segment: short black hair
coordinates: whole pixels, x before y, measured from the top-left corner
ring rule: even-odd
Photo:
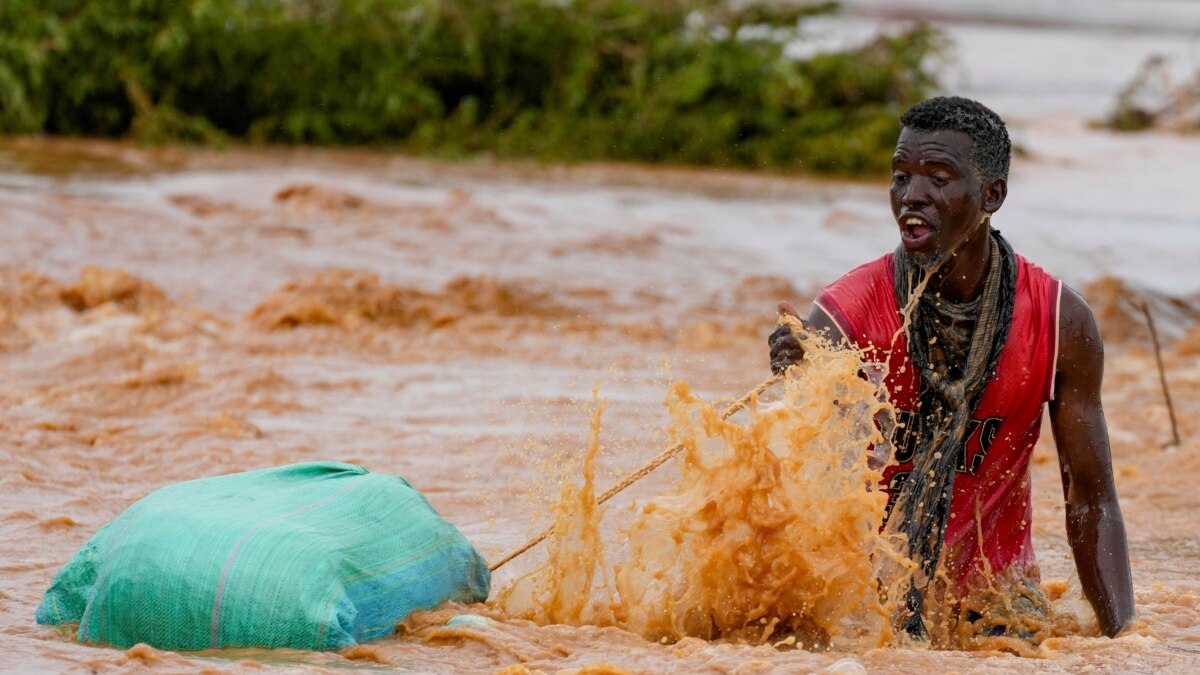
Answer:
[[[972,138],[971,160],[981,180],[986,184],[998,178],[1007,179],[1011,155],[1011,142],[1004,122],[995,112],[975,100],[955,96],[931,98],[913,105],[900,119],[902,127],[921,132],[951,130],[964,133]]]

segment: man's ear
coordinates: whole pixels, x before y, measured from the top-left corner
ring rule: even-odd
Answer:
[[[1007,184],[1005,179],[1001,178],[997,178],[984,186],[983,192],[982,209],[986,214],[993,214],[998,211],[1006,199],[1007,193]]]

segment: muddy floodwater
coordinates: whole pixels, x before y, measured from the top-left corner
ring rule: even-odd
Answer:
[[[1140,623],[1119,640],[1097,639],[1080,597],[1064,531],[1061,489],[1054,447],[1046,432],[1033,459],[1035,544],[1046,587],[1059,608],[1082,616],[1082,635],[1048,639],[1030,659],[1006,654],[887,648],[845,654],[689,638],[664,646],[616,628],[540,626],[481,608],[500,623],[438,631],[458,607],[423,617],[405,634],[340,654],[256,650],[186,654],[78,645],[67,631],[35,625],[33,611],[55,572],[90,535],[137,499],[171,482],[299,461],[338,459],[405,476],[491,560],[547,525],[563,476],[575,480],[588,443],[594,385],[606,403],[596,467],[597,490],[646,461],[664,447],[669,419],[662,403],[672,380],[687,379],[696,395],[718,403],[741,395],[768,375],[765,344],[777,299],[805,302],[817,284],[892,247],[896,236],[878,186],[716,172],[609,166],[549,169],[517,165],[450,165],[367,152],[146,150],[114,143],[20,140],[0,148],[0,311],[0,425],[5,466],[0,487],[0,668],[15,670],[213,670],[391,668],[419,671],[490,671],[510,665],[551,672],[608,663],[633,670],[822,671],[845,657],[881,672],[1110,670],[1128,672],[1184,672],[1200,666],[1200,438],[1199,217],[1186,205],[1161,199],[1147,208],[1176,211],[1146,221],[1141,239],[1107,226],[1042,257],[1094,304],[1108,343],[1104,394],[1118,487],[1129,533]],[[1084,192],[1092,167],[1026,160],[1014,181],[1012,211],[1058,223],[1058,230],[995,219],[1017,249],[1037,260],[1047,240],[1093,216],[1114,219],[1105,202]],[[611,543],[632,522],[634,506],[670,489],[680,470],[670,463],[608,504],[601,529]],[[1134,301],[1144,296],[1157,317],[1183,444],[1174,448],[1148,331]],[[492,585],[499,591],[546,560],[543,547],[499,570]],[[1102,142],[1135,144],[1169,166],[1174,145],[1102,137]],[[1060,203],[1041,202],[1053,180],[1068,189]],[[1106,256],[1130,258],[1109,269]]]
[[[543,625],[507,616],[503,605],[447,607],[415,617],[397,636],[339,652],[232,650],[177,654],[140,646],[128,650],[77,644],[70,630],[36,625],[33,611],[57,570],[96,530],[152,490],[179,481],[301,461],[335,460],[404,476],[490,560],[496,560],[550,523],[565,479],[581,485],[588,446],[596,451],[592,489],[598,492],[659,453],[668,444],[668,391],[683,379],[694,396],[722,408],[768,377],[766,340],[779,299],[804,306],[821,285],[893,248],[898,240],[881,181],[852,182],[715,171],[594,165],[567,168],[505,163],[440,163],[375,151],[147,149],[111,141],[0,139],[0,567],[0,672],[215,672],[389,670],[424,672],[862,672],[1200,672],[1200,212],[1193,193],[1200,178],[1200,139],[1156,134],[1118,135],[1087,128],[1114,86],[1153,47],[1186,54],[1192,39],[1166,25],[1110,34],[1067,29],[1046,34],[1078,55],[1019,81],[983,66],[981,56],[1018,32],[967,22],[956,28],[965,92],[998,101],[1018,144],[1008,201],[993,222],[1019,251],[1081,291],[1097,313],[1106,342],[1104,396],[1115,476],[1129,537],[1139,622],[1117,640],[1101,639],[1081,594],[1065,532],[1061,480],[1048,426],[1032,457],[1034,540],[1044,588],[1058,612],[1078,618],[1077,630],[1025,651],[934,651],[910,647],[802,649],[794,642],[646,638],[618,627]],[[605,505],[595,534],[611,562],[619,562],[640,508],[679,487],[682,466],[670,462]],[[547,562],[544,545],[504,566],[493,576],[493,598]],[[1155,316],[1181,443],[1171,446],[1171,425],[1141,301]],[[850,36],[877,28],[862,13],[833,27]],[[469,611],[494,620],[446,627],[446,620]],[[818,497],[807,495],[814,523],[830,520]],[[604,417],[598,422],[592,393],[597,387]],[[1102,60],[1122,49],[1129,64]],[[572,618],[604,615],[581,607]]]

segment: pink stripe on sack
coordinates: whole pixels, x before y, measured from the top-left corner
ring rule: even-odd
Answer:
[[[257,524],[245,532],[235,545],[231,552],[223,569],[217,590],[213,613],[211,648],[218,648],[219,618],[224,588],[233,563],[241,548],[253,533],[265,527],[269,526],[338,498],[349,490],[360,479],[370,474],[363,474],[356,477],[340,490],[317,501],[288,513],[267,520]]]

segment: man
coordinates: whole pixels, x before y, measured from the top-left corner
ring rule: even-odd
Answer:
[[[907,590],[900,625],[914,635],[928,636],[933,616],[959,634],[1029,636],[1029,616],[1047,609],[1032,548],[1029,460],[1039,433],[1044,402],[1048,402],[1064,488],[1068,534],[1082,586],[1105,635],[1114,637],[1129,626],[1135,614],[1125,531],[1112,477],[1109,442],[1100,397],[1104,353],[1095,317],[1081,296],[1017,254],[989,223],[1005,201],[1011,146],[1003,120],[977,101],[941,96],[918,104],[905,113],[892,164],[891,205],[902,241],[896,251],[857,268],[821,291],[803,323],[862,349],[868,360],[887,364],[886,386],[897,413],[896,462],[885,469],[882,486],[889,495],[886,531],[906,535],[908,553],[918,570]],[[772,369],[779,373],[803,357],[802,339],[783,324],[769,338]],[[780,303],[780,312],[796,315],[790,304]]]

